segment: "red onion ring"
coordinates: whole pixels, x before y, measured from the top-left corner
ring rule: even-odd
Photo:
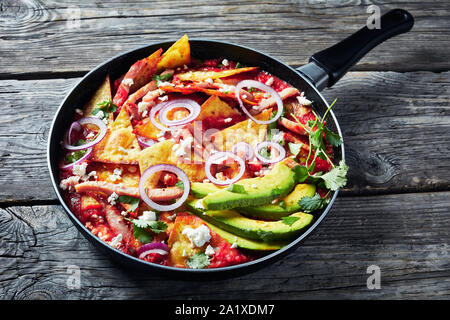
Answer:
[[[279,94],[272,88],[266,85],[261,82],[253,80],[243,80],[236,85],[235,90],[235,96],[237,99],[242,110],[250,119],[259,124],[268,124],[274,122],[278,120],[282,114],[283,110],[283,103],[281,98]],[[252,116],[248,110],[244,106],[239,93],[243,87],[253,87],[266,92],[272,95],[276,102],[278,107],[277,114],[271,119],[267,121],[262,121],[257,119]]]
[[[168,254],[170,249],[169,249],[168,245],[160,242],[152,242],[154,243],[149,243],[144,245],[140,247],[137,253],[139,258],[139,259],[143,259],[146,256],[151,253],[157,253],[163,255],[164,255]]]
[[[230,152],[216,152],[208,158],[205,164],[205,173],[208,179],[215,184],[220,185],[228,185],[233,183],[237,181],[242,177],[245,172],[245,164],[243,159],[235,154]],[[235,161],[239,163],[240,167],[240,171],[239,172],[236,176],[231,179],[224,180],[220,180],[214,177],[211,173],[211,166],[214,162],[214,160],[216,160],[221,157],[230,157],[234,159]]]
[[[79,122],[77,121],[76,121],[72,123],[68,131],[67,136],[67,141],[71,146],[71,137],[73,130],[74,130],[78,131],[82,129],[82,128]]]
[[[149,167],[145,170],[140,179],[139,184],[139,188],[140,198],[148,205],[152,208],[159,211],[170,211],[175,209],[181,206],[186,200],[189,194],[190,190],[190,183],[189,179],[184,171],[177,167],[173,165],[165,164],[158,164]],[[182,196],[174,203],[170,205],[161,205],[157,203],[150,199],[146,192],[145,183],[151,175],[160,171],[168,171],[173,173],[177,175],[182,182],[184,186],[184,192]]]
[[[238,154],[239,151],[244,151],[245,156],[245,160],[250,160],[253,158],[254,154],[254,152],[252,146],[247,143],[242,141],[243,142],[239,142],[234,145],[231,150],[234,154]]]
[[[155,140],[140,136],[137,136],[137,140],[140,146],[145,149],[146,148],[151,146],[157,142]]]
[[[88,159],[92,151],[92,148],[88,149],[85,155],[83,157],[76,161],[72,163],[64,165],[65,164],[62,164],[58,167],[63,170],[71,169],[73,166],[81,163]]]
[[[178,126],[186,124],[191,122],[197,118],[201,111],[201,107],[196,101],[188,99],[178,99],[176,100],[172,100],[167,102],[167,104],[163,107],[159,113],[159,120],[161,124],[168,126]],[[167,119],[167,113],[175,108],[184,108],[189,110],[189,115],[183,119],[179,120],[171,120]]]
[[[92,147],[97,144],[105,137],[107,130],[106,124],[98,118],[94,117],[87,117],[85,118],[81,118],[80,120],[76,121],[80,126],[84,124],[92,124],[96,125],[99,129],[99,133],[97,135],[96,139],[88,143],[79,146],[75,146],[71,145],[71,143],[69,135],[76,126],[73,122],[64,138],[63,143],[63,147],[68,150],[73,151],[83,150]]]
[[[162,102],[152,108],[150,112],[149,118],[151,123],[157,128],[163,131],[167,131],[169,130],[167,127],[162,125],[156,121],[155,117],[156,113],[166,106],[168,102]]]
[[[276,163],[284,159],[286,154],[285,150],[282,146],[277,143],[268,141],[266,141],[259,143],[256,147],[255,154],[256,156],[261,162],[266,163]],[[264,157],[259,153],[261,149],[269,146],[272,148],[276,148],[279,153],[279,154],[276,158],[272,159],[268,159]]]

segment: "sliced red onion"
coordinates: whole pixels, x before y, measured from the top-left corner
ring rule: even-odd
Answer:
[[[190,190],[190,183],[189,179],[183,170],[173,165],[165,164],[158,164],[149,167],[145,170],[140,179],[139,184],[139,188],[140,198],[148,205],[152,208],[159,211],[170,211],[175,209],[181,206],[186,200],[189,194]],[[145,184],[149,177],[153,174],[160,171],[168,171],[176,174],[183,184],[184,186],[184,192],[182,196],[174,203],[169,205],[161,205],[151,200],[146,191]]]
[[[205,164],[205,173],[208,179],[213,183],[219,185],[228,185],[233,183],[237,181],[242,177],[245,172],[245,164],[243,159],[233,153],[229,152],[216,152],[208,158]],[[220,158],[229,158],[229,157],[233,158],[237,162],[239,163],[240,167],[240,171],[236,176],[231,179],[224,180],[220,180],[214,177],[211,173],[211,166],[214,162],[216,160]]]
[[[272,88],[268,86],[261,82],[254,80],[243,80],[236,85],[235,90],[235,96],[237,99],[242,110],[250,119],[259,124],[268,124],[274,122],[278,120],[282,114],[283,110],[283,103],[281,98],[279,94]],[[244,106],[239,93],[243,87],[253,87],[266,92],[270,94],[274,98],[276,102],[278,107],[277,114],[271,119],[266,121],[262,121],[257,119],[252,116],[248,110]]]
[[[251,160],[254,156],[254,152],[252,146],[245,142],[238,142],[233,146],[231,150],[234,154],[238,154],[239,151],[244,152],[245,156],[245,160]]]
[[[166,105],[160,110],[159,115],[159,120],[161,124],[168,126],[178,126],[186,124],[191,122],[197,118],[201,111],[201,107],[196,101],[189,99],[178,99],[176,100],[168,101]],[[183,119],[179,120],[169,120],[167,117],[168,112],[176,108],[184,108],[189,110],[189,115]]]
[[[140,146],[145,149],[146,148],[151,146],[157,142],[155,140],[140,136],[137,136],[137,139]]]
[[[150,112],[149,118],[151,123],[157,128],[163,131],[167,131],[169,130],[167,127],[162,125],[156,121],[155,117],[156,113],[166,106],[168,102],[162,102],[152,108]]]
[[[273,142],[267,141],[266,141],[259,143],[256,147],[255,154],[256,156],[261,162],[266,163],[276,163],[284,159],[286,155],[286,151],[285,150],[280,144]],[[265,147],[271,147],[271,155],[273,149],[276,149],[279,153],[277,157],[275,158],[268,159],[264,157],[260,154],[260,150]]]
[[[137,251],[139,259],[142,259],[149,254],[153,253],[157,253],[163,255],[164,255],[168,254],[170,249],[169,249],[168,245],[160,242],[152,242],[154,243],[150,243],[146,244],[139,248],[138,253]]]
[[[84,124],[91,124],[95,125],[99,128],[99,132],[97,133],[97,137],[92,141],[88,143],[78,146],[72,146],[70,139],[70,135],[73,129],[74,129],[78,126],[73,123],[69,129],[69,130],[64,138],[63,143],[63,147],[68,150],[72,151],[76,151],[86,149],[92,147],[97,144],[105,137],[107,130],[106,124],[101,120],[95,117],[88,117],[84,118],[79,119],[81,120],[76,121],[80,127]]]
[[[65,170],[71,169],[73,166],[81,163],[88,159],[92,151],[92,148],[88,149],[87,148],[85,155],[83,155],[83,157],[76,161],[72,163],[64,165],[65,164],[61,164],[60,166],[60,169]]]
[[[67,141],[70,146],[72,144],[71,139],[71,137],[73,130],[78,131],[80,131],[82,128],[79,122],[77,121],[76,121],[72,123],[68,131],[67,136]]]

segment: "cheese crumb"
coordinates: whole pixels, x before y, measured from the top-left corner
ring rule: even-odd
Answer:
[[[151,221],[156,221],[156,213],[153,211],[144,211],[142,215],[139,218],[139,220],[148,222]]]
[[[304,93],[303,95],[297,96],[297,98],[298,102],[302,105],[311,105],[312,102],[305,97],[304,98]]]
[[[274,81],[273,77],[272,77],[268,79],[265,83],[267,86],[271,86],[272,85]]]
[[[112,205],[115,205],[116,204],[116,200],[120,197],[114,192],[108,197],[107,201]]]
[[[110,181],[114,182],[118,180],[122,179],[121,175],[123,171],[121,168],[116,168],[115,170],[114,168],[114,173],[110,175],[108,176],[110,177],[108,177]]]
[[[110,244],[111,246],[116,248],[120,247],[123,237],[121,233],[118,234],[118,235],[111,240]]]
[[[229,61],[227,59],[223,59],[222,61],[222,65],[224,66],[228,66],[229,65]]]
[[[127,86],[131,87],[134,83],[133,79],[129,78],[126,78],[122,80],[122,84]]]
[[[60,188],[63,190],[71,190],[75,184],[76,185],[79,182],[80,178],[79,176],[72,176],[66,179],[63,179],[60,183]]]
[[[195,229],[188,227],[187,227],[183,229],[182,234],[186,236],[190,241],[192,245],[197,247],[201,247],[211,239],[211,237],[208,226],[202,225]]]
[[[87,164],[88,166],[87,162],[82,162],[84,163],[74,165],[72,170],[74,175],[76,175],[81,177],[85,176],[86,172]]]
[[[208,245],[205,250],[205,254],[208,255],[214,255],[215,253],[215,252],[214,248],[210,245]]]
[[[212,84],[213,82],[214,81],[210,78],[208,78],[204,81],[207,83]]]
[[[161,97],[159,97],[157,98],[161,101],[167,101],[168,100],[168,96],[166,95],[165,95]]]
[[[232,121],[232,118],[225,118],[224,121],[226,123],[228,123]]]
[[[205,209],[204,205],[203,204],[202,199],[198,199],[200,200],[197,200],[194,206],[195,208],[200,209]]]

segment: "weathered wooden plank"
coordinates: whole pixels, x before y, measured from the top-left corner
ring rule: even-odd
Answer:
[[[190,37],[223,40],[245,45],[265,52],[294,66],[304,64],[312,54],[325,48],[348,36],[366,23],[368,16],[367,7],[372,4],[378,5],[383,13],[398,7],[410,10],[417,21],[412,31],[380,46],[362,60],[355,70],[382,70],[405,71],[428,70],[450,70],[450,44],[449,11],[450,5],[448,1],[433,1],[424,6],[422,1],[346,1],[229,1],[127,1],[126,6],[123,2],[63,1],[19,1],[2,0],[0,15],[0,77],[15,78],[27,73],[32,76],[51,75],[56,73],[88,71],[103,61],[121,52],[153,42],[180,38],[183,33],[188,33]]]
[[[257,272],[231,279],[206,282],[175,280],[151,274],[116,267],[78,232],[67,217],[60,206],[11,207],[0,210],[0,297],[4,299],[113,299],[216,299],[291,299],[312,298],[335,299],[340,298],[375,299],[418,299],[431,298],[448,299],[450,292],[450,257],[448,244],[450,239],[450,215],[449,204],[450,192],[339,198],[329,215],[314,234],[292,253],[280,261]],[[366,286],[368,265],[378,265],[381,269],[381,290],[368,290]],[[70,266],[78,266],[80,270],[81,289],[69,289],[67,285],[70,276],[67,272]]]
[[[348,186],[343,192],[350,195],[358,194],[444,190],[449,190],[450,172],[448,157],[450,150],[448,135],[450,131],[450,110],[449,105],[450,89],[450,72],[440,73],[423,72],[405,73],[383,72],[353,72],[344,77],[334,88],[324,92],[330,101],[338,97],[335,110],[343,130],[347,153],[347,161],[351,167]],[[0,202],[56,199],[49,181],[45,155],[46,139],[53,114],[65,95],[79,79],[59,79],[57,80],[30,80],[24,81],[8,80],[0,81],[0,99],[3,103],[1,107],[0,130]]]

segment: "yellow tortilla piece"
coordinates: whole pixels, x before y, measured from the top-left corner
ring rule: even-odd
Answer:
[[[157,70],[157,66],[161,58],[162,49],[159,49],[149,56],[148,57],[137,62],[131,67],[129,71],[125,76],[125,78],[129,78],[133,79],[134,83],[130,88],[130,92],[134,92],[148,83],[152,81],[152,77]]]
[[[189,71],[189,72],[177,75],[178,78],[183,81],[195,81],[200,82],[204,81],[208,79],[217,79],[227,77],[245,72],[252,71],[258,69],[258,67],[244,67],[246,68],[241,68],[225,70],[221,71]]]
[[[109,183],[118,184],[122,184],[126,187],[138,187],[140,175],[138,166],[134,165],[118,165],[114,164],[98,163],[94,168],[99,181],[105,181]],[[114,169],[119,169],[122,173],[119,175],[114,174]]]
[[[189,179],[191,181],[195,182],[202,181],[206,178],[203,164],[187,163],[182,162],[179,158],[174,155],[172,149],[175,144],[172,140],[165,140],[143,150],[139,153],[138,158],[141,174],[149,167],[156,164],[169,164],[177,166],[185,172]],[[160,175],[154,175],[148,179],[148,185],[154,186],[159,179]]]
[[[94,207],[95,208],[101,207],[100,203],[97,200],[90,196],[86,195],[82,195],[81,198],[81,209],[84,210],[88,209],[89,207],[92,208]]]
[[[110,79],[108,74],[102,84],[96,91],[90,100],[86,105],[84,108],[83,112],[83,116],[85,117],[90,116],[92,115],[92,111],[96,108],[98,104],[104,101],[107,101],[112,99],[111,88]],[[109,115],[112,117],[112,114]]]
[[[158,64],[157,69],[160,70],[164,68],[167,69],[172,69],[190,63],[190,46],[188,38],[189,36],[185,35],[176,42],[163,54],[161,59]]]
[[[214,141],[214,145],[219,149],[223,151],[231,151],[231,149],[236,143],[241,142],[246,142],[255,148],[257,144],[261,142],[265,139],[267,131],[267,124],[259,124],[255,122],[250,119],[247,119],[236,124],[212,135],[212,140]],[[267,109],[262,112],[254,117],[259,120],[264,121],[268,121],[272,112],[272,109]]]
[[[201,105],[201,111],[199,115],[196,119],[196,121],[200,121],[206,118],[211,117],[216,117],[227,118],[231,116],[240,114],[240,112],[235,109],[231,107],[225,102],[221,100],[218,96],[212,96]]]
[[[121,164],[138,164],[137,159],[140,149],[136,136],[134,135],[132,125],[126,108],[122,108],[121,111],[116,119],[108,129],[108,132],[101,142],[94,146],[90,159],[93,161]]]
[[[156,140],[158,139],[158,135],[161,131],[152,124],[149,119],[145,119],[142,124],[136,125],[134,129],[135,134],[144,137],[151,139]]]

